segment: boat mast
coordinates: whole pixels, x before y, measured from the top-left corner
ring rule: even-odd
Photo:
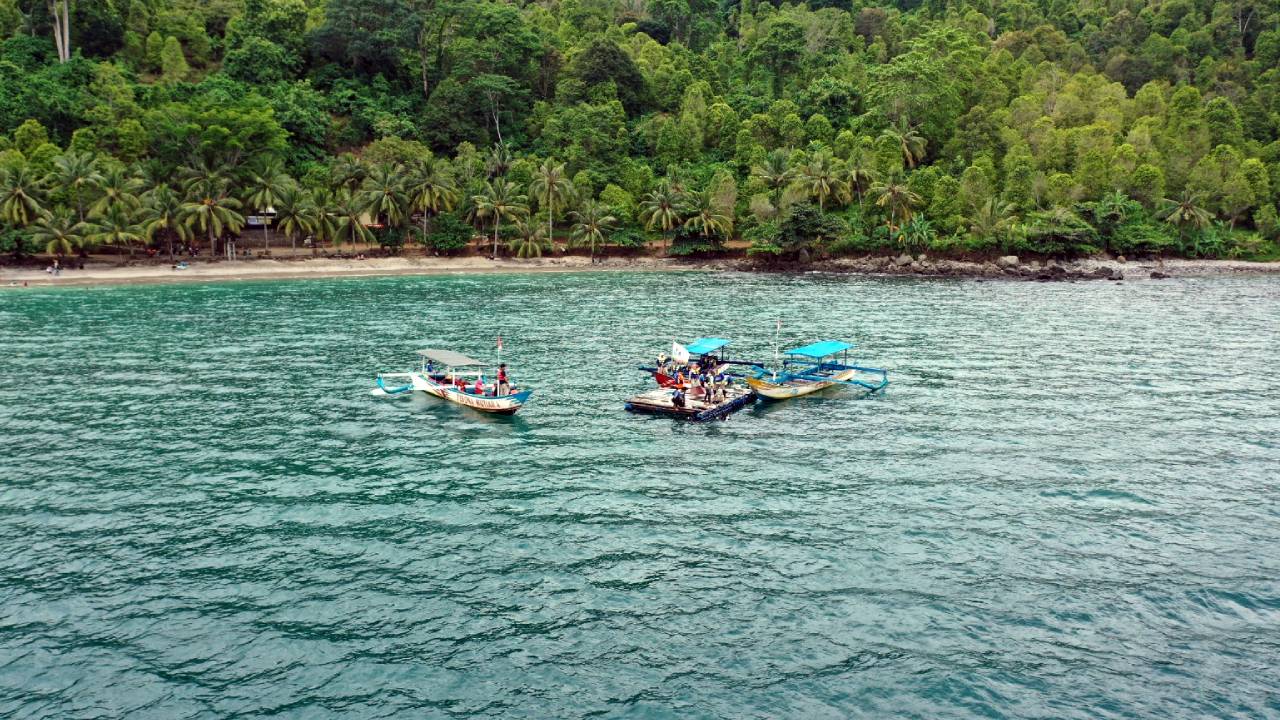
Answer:
[[[779,361],[779,348],[781,321],[780,317],[776,319],[774,350],[774,379],[776,380],[780,359]]]

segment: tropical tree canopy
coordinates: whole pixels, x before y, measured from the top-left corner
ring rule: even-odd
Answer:
[[[43,249],[46,215],[83,222],[85,249],[101,245],[87,227],[132,214],[151,228],[150,192],[163,183],[179,196],[189,243],[235,242],[246,215],[269,217],[291,187],[309,199],[306,213],[261,224],[262,240],[306,237],[361,242],[372,234],[383,243],[434,236],[452,248],[468,218],[492,237],[494,254],[518,218],[541,226],[548,241],[594,198],[612,208],[617,237],[664,244],[693,237],[776,242],[791,209],[812,205],[824,220],[791,225],[846,231],[823,242],[832,249],[897,251],[904,243],[941,250],[1057,253],[1066,237],[1102,251],[1280,258],[1280,4],[1255,0],[1137,0],[1127,3],[888,3],[640,0],[511,3],[494,0],[119,0],[112,2],[0,2],[0,234],[7,250]],[[159,248],[180,239],[166,221],[141,240]]]

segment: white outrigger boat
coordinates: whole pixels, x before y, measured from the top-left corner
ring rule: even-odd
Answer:
[[[870,394],[880,391],[889,384],[886,370],[848,364],[847,353],[855,346],[845,342],[826,340],[786,351],[780,370],[771,371],[760,368],[755,375],[746,379],[747,384],[762,397],[769,400],[785,400],[810,394],[834,386],[851,386],[859,388]]]
[[[392,397],[408,395],[418,390],[482,412],[498,414],[512,414],[519,410],[532,394],[533,390],[521,390],[513,386],[501,387],[496,383],[484,385],[481,393],[475,391],[476,380],[483,381],[485,363],[454,351],[434,349],[425,349],[417,351],[420,361],[418,369],[411,372],[378,374],[375,394]]]

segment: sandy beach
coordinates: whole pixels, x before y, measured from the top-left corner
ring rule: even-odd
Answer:
[[[137,264],[91,263],[84,269],[64,269],[57,278],[38,268],[0,268],[0,287],[117,285],[413,275],[499,273],[635,271],[703,271],[760,269],[741,258],[694,261],[659,257],[607,258],[592,264],[588,258],[577,256],[492,260],[477,256],[449,258],[413,256],[363,259],[313,258],[285,260],[263,259],[211,262],[201,259],[178,271],[168,264]],[[943,260],[896,264],[888,256],[818,262],[805,266],[775,266],[772,271],[824,271],[848,273],[958,277],[1008,277],[1018,279],[1018,273],[999,272],[993,264]],[[1086,273],[1102,268],[1119,272],[1127,279],[1148,279],[1154,273],[1177,277],[1280,272],[1280,264],[1225,260],[1148,260],[1123,263],[1113,260],[1087,259],[1065,264],[1075,272]],[[1021,265],[1021,277],[1027,277],[1034,271]],[[1037,273],[1041,265],[1033,263]]]
[[[85,269],[64,269],[57,278],[42,270],[27,268],[0,268],[0,287],[29,286],[146,284],[345,277],[367,277],[405,275],[608,271],[663,271],[716,269],[716,264],[683,262],[657,258],[615,258],[593,264],[585,257],[571,256],[522,260],[510,259],[491,260],[479,256],[450,258],[430,257],[404,257],[357,259],[322,258],[283,260],[261,259],[209,262],[202,259],[191,263],[187,268],[178,270],[167,264],[122,265],[101,263],[87,265]]]

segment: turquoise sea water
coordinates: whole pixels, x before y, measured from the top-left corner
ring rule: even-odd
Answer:
[[[792,275],[606,274],[425,277],[0,292],[0,717],[645,717],[1186,718],[1280,716],[1280,280],[1247,278],[1080,284],[977,283]],[[622,400],[648,383],[634,368],[676,339],[723,334],[744,354],[769,355],[779,314],[786,345],[832,336],[861,343],[860,359],[892,369],[889,391],[869,400],[841,391],[742,412],[723,423],[692,425],[624,414]],[[383,401],[368,395],[376,371],[406,368],[416,347],[443,346],[491,358],[500,333],[516,379],[538,390],[516,418],[492,418],[430,398]]]

